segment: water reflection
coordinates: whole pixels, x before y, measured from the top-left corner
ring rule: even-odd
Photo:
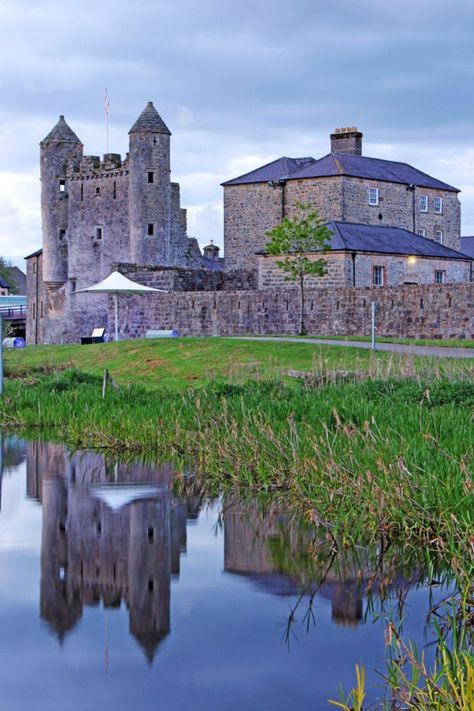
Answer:
[[[125,711],[139,694],[139,709],[155,708],[155,698],[163,698],[163,708],[190,709],[304,709],[325,708],[327,699],[336,697],[338,684],[352,685],[355,662],[364,663],[369,675],[375,667],[383,671],[383,623],[373,622],[386,612],[406,621],[406,636],[423,645],[430,592],[419,583],[427,579],[422,550],[418,555],[391,547],[335,549],[333,541],[272,501],[243,500],[236,496],[210,503],[191,478],[177,480],[170,466],[118,463],[97,452],[70,452],[63,446],[49,443],[5,440],[2,448],[4,467],[0,481],[0,623],[5,632],[0,651],[0,686],[6,700],[0,709],[63,709],[61,694],[55,706],[47,692],[30,702],[27,695],[51,669],[64,671],[63,693],[84,695],[82,710],[99,708],[95,695],[106,693],[112,708]],[[36,670],[38,683],[22,687],[8,665],[10,650],[8,630],[28,669]],[[111,686],[104,687],[102,660],[108,632],[114,639],[106,676]],[[312,634],[300,634],[290,653],[284,643],[298,626],[309,628]],[[38,587],[41,629],[35,630],[38,613]],[[370,704],[382,692],[369,691]],[[19,595],[25,601],[20,610],[17,603]],[[370,683],[381,685],[374,673]],[[89,683],[84,691],[84,669]]]
[[[294,624],[294,610],[304,602],[311,606],[316,596],[330,600],[332,620],[336,624],[347,627],[357,627],[364,617],[364,597],[376,608],[379,615],[384,610],[384,603],[391,604],[395,598],[401,615],[404,601],[409,590],[427,577],[422,553],[414,559],[412,551],[409,556],[399,549],[385,550],[381,547],[335,550],[334,541],[322,532],[304,525],[301,518],[297,518],[275,506],[268,505],[263,508],[256,500],[244,501],[230,498],[224,504],[224,566],[226,571],[249,578],[260,589],[275,595],[298,595],[296,606],[289,617],[289,623]]]
[[[88,452],[70,454],[60,445],[29,441],[27,449],[27,495],[42,502],[43,518],[41,549],[40,616],[54,631],[61,642],[81,617],[85,605],[103,604],[105,608],[120,607],[122,600],[128,609],[130,632],[141,646],[148,661],[152,661],[158,646],[170,629],[170,578],[179,575],[180,555],[186,548],[186,520],[197,516],[195,497],[186,502],[172,495],[173,472],[169,465],[152,467],[141,464],[110,464],[102,454]]]

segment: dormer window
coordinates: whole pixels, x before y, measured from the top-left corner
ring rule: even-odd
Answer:
[[[420,212],[425,213],[429,212],[428,211],[428,196],[426,195],[420,195],[419,199],[420,211]]]
[[[374,187],[370,187],[368,193],[368,204],[373,206],[377,206],[379,203],[379,189]]]

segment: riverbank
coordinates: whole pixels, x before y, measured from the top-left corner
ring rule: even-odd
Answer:
[[[453,570],[466,612],[459,618],[472,632],[472,578],[474,570],[473,518],[474,390],[472,364],[455,361],[434,361],[324,347],[324,351],[306,344],[245,343],[214,339],[184,339],[170,343],[133,342],[86,347],[28,350],[15,361],[16,353],[8,354],[7,371],[15,375],[7,381],[0,416],[3,426],[46,432],[74,447],[96,447],[172,460],[182,474],[192,470],[211,497],[228,490],[261,494],[272,492],[284,506],[292,506],[325,532],[335,550],[375,544],[384,549],[402,541],[408,550],[424,551],[428,570],[439,566]],[[108,387],[102,400],[103,368],[107,366],[120,387]],[[83,358],[83,370],[65,367]],[[457,646],[463,652],[469,651],[467,636]]]
[[[330,344],[320,345],[314,343],[234,339],[214,338],[191,338],[138,340],[82,346],[78,345],[31,346],[4,352],[5,371],[7,376],[22,377],[74,368],[88,374],[101,375],[106,367],[120,385],[145,385],[150,390],[165,387],[180,391],[216,382],[231,382],[260,379],[284,378],[289,370],[307,372],[321,375],[345,372],[369,376],[373,378],[422,376],[425,371],[428,378],[457,377],[474,379],[474,363],[454,359],[424,358],[410,355],[335,346]]]

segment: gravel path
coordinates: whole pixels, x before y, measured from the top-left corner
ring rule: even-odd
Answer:
[[[462,358],[474,358],[474,348],[441,347],[412,345],[389,343],[376,343],[376,351],[382,351],[404,353],[414,355],[437,357]],[[288,342],[313,344],[318,345],[328,345],[348,347],[353,347],[365,349],[371,349],[371,343],[361,341],[329,340],[314,338],[307,338],[251,336],[244,337],[231,337],[240,340],[263,341]]]

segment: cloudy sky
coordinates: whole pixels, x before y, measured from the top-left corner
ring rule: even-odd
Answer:
[[[109,151],[126,154],[128,141],[127,132],[148,100],[152,100],[172,132],[172,177],[181,183],[183,207],[188,209],[188,233],[204,245],[211,239],[222,245],[222,190],[220,183],[282,155],[320,157],[329,151],[329,133],[339,126],[357,125],[364,134],[364,154],[408,162],[462,190],[462,234],[474,234],[474,2],[468,0],[296,0],[91,0],[0,0],[0,254],[23,266],[22,257],[41,246],[38,145],[62,113],[83,142],[88,155],[105,153],[104,90],[107,86],[111,108]]]

